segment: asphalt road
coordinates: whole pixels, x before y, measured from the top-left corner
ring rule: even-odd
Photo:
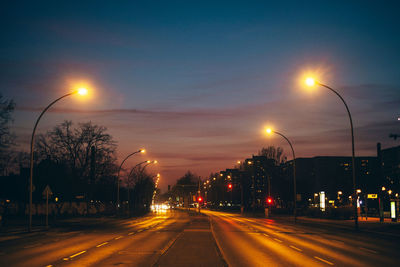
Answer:
[[[246,218],[236,214],[225,213],[203,210],[201,215],[191,212],[175,211],[160,213],[137,219],[111,220],[107,219],[72,221],[65,226],[48,231],[15,236],[11,239],[0,239],[0,266],[183,266],[344,266],[400,266],[399,255],[400,244],[398,236],[384,235],[366,231],[355,233],[350,227],[317,221],[306,221],[295,224],[289,219],[278,220],[259,218]]]
[[[223,255],[229,266],[375,266],[400,266],[399,252],[400,246],[399,237],[378,234],[374,232],[363,231],[355,233],[352,227],[348,227],[332,222],[328,224],[315,221],[311,222],[307,221],[294,224],[292,219],[279,220],[260,218],[244,218],[236,214],[232,214],[208,211],[203,211],[212,218],[212,226],[215,237]]]

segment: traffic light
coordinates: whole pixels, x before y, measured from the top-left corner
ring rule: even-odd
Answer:
[[[268,205],[272,205],[273,204],[273,200],[272,197],[268,197],[266,201]]]
[[[204,199],[200,196],[198,196],[198,201],[200,204],[203,200]]]
[[[231,183],[228,184],[228,189],[230,189],[230,191],[233,187]]]

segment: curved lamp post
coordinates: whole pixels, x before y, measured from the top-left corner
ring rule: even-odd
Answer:
[[[269,128],[265,131],[269,134],[274,133],[281,136],[282,137],[288,142],[292,151],[293,161],[293,177],[294,195],[294,209],[293,213],[294,217],[294,222],[296,222],[296,210],[297,206],[296,204],[297,200],[296,183],[296,165],[295,163],[296,159],[294,150],[292,144],[288,138],[281,133],[276,131]]]
[[[32,201],[33,183],[33,168],[34,154],[33,156],[34,148],[34,140],[36,129],[40,120],[46,111],[54,104],[60,100],[64,98],[75,94],[86,95],[87,93],[87,89],[85,88],[81,88],[79,89],[64,95],[58,98],[49,104],[41,113],[36,121],[32,132],[30,146],[30,174],[29,195],[29,227],[28,229],[30,233],[32,229],[32,213],[33,205]]]
[[[125,157],[123,161],[121,163],[118,170],[117,179],[117,201],[116,206],[117,204],[117,210],[118,210],[120,205],[119,205],[120,185],[120,181],[119,177],[120,175],[120,171],[124,162],[130,157],[135,154],[140,153],[144,153],[145,151],[144,149],[140,149],[140,150],[134,152]]]
[[[355,229],[358,230],[358,223],[357,204],[357,200],[356,195],[357,197],[356,189],[355,158],[354,138],[354,134],[352,118],[350,111],[347,104],[341,95],[336,91],[330,87],[326,85],[316,81],[312,78],[307,78],[305,82],[306,82],[307,85],[311,87],[311,86],[318,85],[328,89],[337,95],[341,100],[345,106],[350,122],[351,133],[352,151],[352,174],[353,186],[353,190],[354,198],[353,196],[354,213]]]
[[[148,165],[152,164],[156,164],[159,162],[156,160],[152,161],[147,161],[147,164],[143,167],[143,171]]]

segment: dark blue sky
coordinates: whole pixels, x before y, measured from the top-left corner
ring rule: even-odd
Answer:
[[[77,122],[91,120],[108,128],[120,145],[117,153],[121,157],[142,146],[149,150],[148,157],[157,158],[161,163],[157,170],[165,177],[161,184],[164,188],[189,169],[203,175],[233,166],[234,162],[256,153],[263,145],[281,145],[288,152],[288,146],[277,137],[267,138],[261,133],[265,125],[272,125],[291,139],[299,156],[332,155],[351,155],[347,114],[340,100],[330,92],[320,88],[310,95],[298,82],[304,72],[316,72],[320,81],[337,89],[347,101],[352,112],[355,126],[357,155],[374,155],[376,142],[381,141],[385,148],[399,143],[388,138],[389,133],[400,133],[398,118],[400,114],[400,25],[398,13],[400,6],[396,1],[193,1],[121,1],[117,4],[110,1],[70,2],[54,1],[26,2],[8,1],[1,4],[0,17],[2,27],[0,89],[3,95],[17,102],[14,127],[21,148],[26,150],[34,121],[42,108],[55,98],[71,90],[76,82],[86,81],[93,91],[91,100],[81,101],[71,98],[57,104],[42,120],[38,131],[43,132],[67,118]]]

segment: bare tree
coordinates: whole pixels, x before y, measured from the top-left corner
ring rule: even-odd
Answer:
[[[13,162],[15,161],[16,155],[13,151],[10,151],[10,147],[14,144],[15,136],[10,129],[10,125],[12,121],[12,113],[15,107],[15,103],[11,100],[5,99],[0,93],[0,175],[8,175],[10,171],[12,166],[14,166]]]
[[[280,165],[282,163],[286,162],[286,157],[283,153],[283,149],[280,147],[275,148],[275,146],[268,146],[270,147],[263,148],[259,151],[258,155],[267,157],[269,159],[273,159],[277,165]]]
[[[12,121],[12,113],[15,107],[15,103],[11,100],[5,99],[0,93],[0,149],[2,150],[10,147],[10,145],[14,144],[15,135],[10,131],[10,124]]]
[[[78,124],[74,129],[72,121],[64,121],[63,123],[55,127],[44,135],[40,135],[36,143],[37,151],[39,159],[50,159],[58,163],[65,163],[70,169],[74,176],[87,182],[90,176],[91,155],[93,148],[95,152],[95,167],[94,180],[96,180],[101,176],[112,176],[115,172],[115,162],[116,158],[115,153],[116,147],[116,143],[108,133],[106,133],[107,128],[102,126],[95,125],[90,122]]]

